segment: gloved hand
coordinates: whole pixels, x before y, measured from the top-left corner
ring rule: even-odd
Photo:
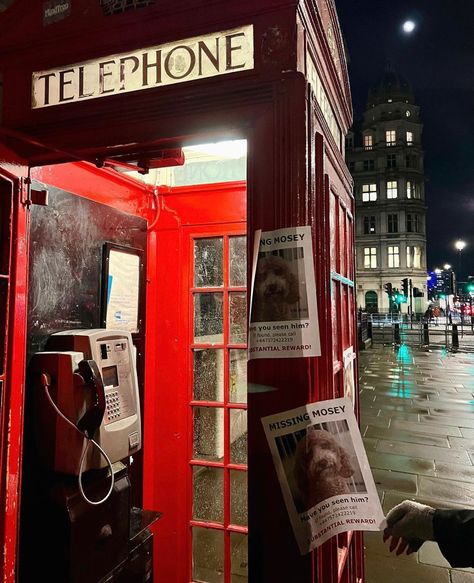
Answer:
[[[384,532],[384,541],[392,537],[390,544],[390,552],[396,549],[396,554],[400,556],[406,549],[408,555],[417,551],[426,540],[434,540],[434,534],[433,519],[435,510],[431,507],[412,501],[406,500],[393,508],[388,514],[386,518],[387,522],[387,527]]]

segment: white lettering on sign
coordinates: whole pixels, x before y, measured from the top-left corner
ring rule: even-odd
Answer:
[[[165,44],[133,52],[110,56],[45,71],[33,72],[32,77],[32,108],[34,109],[152,88],[253,69],[254,65],[253,26],[249,25],[240,28]]]

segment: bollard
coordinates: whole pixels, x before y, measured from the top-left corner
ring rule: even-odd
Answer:
[[[423,326],[423,345],[425,346],[429,346],[429,327],[428,323],[424,323]]]
[[[459,341],[458,328],[457,324],[453,324],[452,327],[452,348],[455,352],[459,347]]]
[[[394,326],[394,343],[397,344],[401,344],[400,331],[400,325],[399,323],[395,323]]]

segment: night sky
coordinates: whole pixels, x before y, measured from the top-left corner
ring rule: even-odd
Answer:
[[[474,1],[468,0],[335,0],[349,55],[349,70],[355,119],[359,119],[366,105],[368,90],[383,74],[387,61],[411,83],[424,125],[423,146],[425,153],[426,199],[428,210],[427,227],[428,249],[428,268],[441,267],[448,261],[457,272],[459,267],[459,254],[454,248],[454,241],[460,238],[468,243],[462,255],[461,272],[463,276],[474,275]],[[402,23],[410,18],[418,26],[410,36],[402,32]]]

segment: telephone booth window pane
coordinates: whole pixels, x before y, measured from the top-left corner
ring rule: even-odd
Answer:
[[[223,293],[196,293],[194,296],[194,338],[195,342],[206,343],[223,343]]]
[[[209,521],[223,523],[224,517],[224,470],[219,468],[200,466],[193,466],[193,519],[203,521]]]
[[[230,537],[231,543],[231,583],[246,583],[248,576],[248,540],[246,535],[238,533],[231,533]]]
[[[247,351],[244,349],[231,349],[229,352],[229,401],[233,403],[247,403]]]
[[[246,237],[231,237],[229,241],[230,249],[230,286],[235,287],[245,287],[246,285],[247,272],[246,251]]]
[[[247,328],[247,305],[246,292],[240,293],[229,293],[230,311],[229,317],[230,321],[230,343],[237,344],[242,344],[246,342]]]
[[[243,409],[230,409],[230,461],[234,464],[247,464],[247,411]]]
[[[208,239],[196,239],[194,250],[194,283],[195,287],[219,287],[223,286],[223,238],[210,238]]]
[[[238,470],[230,470],[231,511],[230,522],[235,525],[242,526],[246,526],[248,521],[247,504],[247,472]]]
[[[193,582],[206,583],[224,583],[224,535],[223,531],[219,530],[195,527],[192,529],[193,551],[193,563],[192,570]]]
[[[224,399],[224,354],[222,349],[196,349],[193,353],[193,396],[194,400],[210,401],[218,401],[222,402]]]
[[[193,411],[194,415],[193,432],[193,455],[194,459],[198,459],[212,461],[219,461],[223,458],[224,452],[224,438],[223,409],[210,407],[194,407]]]

